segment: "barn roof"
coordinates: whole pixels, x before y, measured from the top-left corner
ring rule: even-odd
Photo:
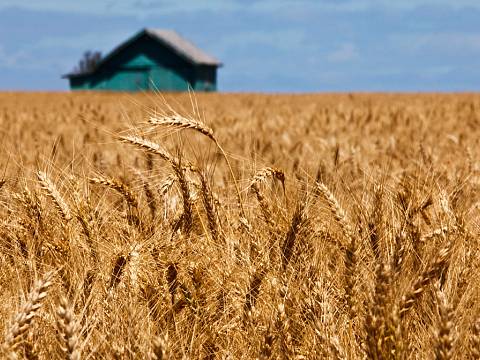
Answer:
[[[172,30],[148,28],[145,28],[127,40],[116,47],[101,60],[97,67],[98,67],[109,60],[126,47],[141,37],[145,35],[149,36],[166,46],[183,58],[195,65],[199,65],[222,66],[222,63],[212,56],[208,54],[180,35]],[[61,76],[64,78],[88,75],[88,73],[71,73]]]
[[[184,38],[174,31],[169,30],[146,28],[144,32],[169,46],[174,50],[185,57],[189,60],[196,64],[213,65],[219,66],[221,64],[217,59],[210,55],[206,53]]]

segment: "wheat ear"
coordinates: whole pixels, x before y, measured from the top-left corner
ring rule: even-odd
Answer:
[[[149,121],[152,125],[167,126],[171,126],[178,129],[191,129],[197,131],[206,136],[215,142],[217,141],[214,135],[213,129],[212,129],[202,122],[191,119],[189,119],[179,115],[174,115],[172,116],[160,116],[162,117],[154,116],[150,117]]]
[[[163,197],[164,196],[166,195],[173,186],[177,180],[176,176],[172,174],[166,177],[160,184],[158,188],[158,194]]]
[[[392,339],[391,328],[389,321],[388,307],[391,294],[392,291],[390,287],[392,280],[392,274],[390,266],[384,263],[380,263],[376,269],[376,283],[371,306],[369,306],[367,315],[365,320],[366,340],[366,352],[369,359],[382,359],[384,355],[389,352],[386,347],[390,344],[386,339]]]
[[[452,321],[453,315],[451,307],[447,303],[445,296],[441,291],[437,291],[438,306],[440,315],[440,321],[439,325],[437,341],[435,349],[435,358],[438,360],[451,360],[453,355],[452,351],[453,345],[454,340],[452,332],[453,328],[453,323]]]
[[[275,338],[274,336],[269,329],[267,333],[264,337],[264,338],[260,351],[259,355],[256,360],[267,360],[271,358],[272,354],[272,350]]]
[[[166,360],[170,358],[168,348],[168,334],[163,335],[155,337],[153,341],[153,353],[152,360]]]
[[[45,172],[41,171],[37,171],[37,177],[41,185],[43,190],[45,190],[46,194],[51,198],[62,217],[66,221],[71,221],[72,217],[69,207],[61,195],[57,188],[50,179]]]
[[[225,151],[220,144],[214,134],[213,130],[205,124],[201,122],[192,119],[188,119],[184,117],[177,115],[167,116],[160,117],[154,116],[150,117],[149,121],[152,125],[159,126],[170,126],[179,129],[191,129],[196,131],[202,134],[212,140],[215,144],[222,154],[226,162],[230,172],[237,194],[239,204],[241,212],[243,217],[246,217],[245,210],[244,211],[243,201],[238,184],[228,157]]]
[[[321,331],[320,323],[316,320],[314,330],[319,342],[322,349],[322,355],[327,358],[331,358],[339,360],[343,360],[347,359],[346,354],[345,356],[345,351],[341,345],[337,336],[333,336],[329,337],[325,336]]]
[[[154,142],[144,138],[137,136],[120,136],[119,139],[124,142],[137,146],[143,149],[149,153],[159,156],[162,159],[170,163],[175,162],[172,156],[164,149],[158,144]]]
[[[354,318],[356,310],[355,295],[355,281],[357,262],[357,242],[353,232],[352,228],[348,219],[346,213],[332,192],[322,183],[317,182],[316,187],[318,191],[326,201],[330,211],[341,228],[348,241],[345,251],[345,302],[349,311],[350,316]]]
[[[472,334],[471,351],[471,355],[474,360],[479,360],[480,358],[480,318],[476,318],[472,329]]]
[[[346,213],[336,198],[333,194],[328,188],[325,184],[317,182],[316,187],[319,192],[326,201],[328,205],[330,211],[339,225],[350,242],[353,235],[353,232],[347,217]]]
[[[427,287],[433,280],[441,275],[448,263],[451,250],[451,243],[448,243],[445,247],[440,250],[436,257],[422,273],[413,284],[410,290],[403,297],[399,309],[399,314],[402,316],[412,308],[414,304],[422,295]]]
[[[65,360],[79,360],[81,355],[78,342],[79,338],[79,332],[78,325],[77,321],[75,321],[72,307],[70,306],[65,298],[61,298],[57,312],[58,318],[57,323],[62,339],[65,344],[65,348],[63,349],[65,353]]]
[[[178,166],[182,162],[182,168],[185,170],[197,171],[198,169],[193,165],[189,162],[185,161],[185,159],[179,159],[175,157],[168,153],[168,151],[163,148],[158,144],[150,140],[141,137],[135,136],[121,136],[118,138],[124,142],[129,143],[138,147],[148,152],[148,154],[153,154],[157,155],[162,159],[167,162],[173,167]]]
[[[261,211],[265,221],[272,229],[276,227],[276,224],[274,220],[267,201],[266,200],[260,188],[256,182],[255,184],[253,184],[251,188],[255,194],[260,206]]]
[[[49,272],[44,275],[43,279],[39,280],[35,282],[31,291],[28,295],[26,301],[21,307],[15,318],[13,323],[6,337],[4,345],[4,349],[13,350],[23,336],[29,329],[34,318],[37,314],[42,305],[42,302],[48,294],[48,290],[52,283],[53,273]]]
[[[89,181],[95,184],[101,184],[109,187],[115,190],[120,194],[123,195],[128,204],[136,208],[138,207],[138,202],[136,197],[126,184],[115,179],[101,176],[98,177],[90,178]]]
[[[281,182],[284,190],[285,192],[285,174],[283,170],[277,168],[271,167],[265,167],[256,172],[256,173],[251,183],[250,187],[254,186],[257,184],[266,182],[266,181],[269,177],[273,177]]]
[[[101,184],[111,188],[116,191],[124,197],[129,207],[129,222],[134,224],[142,231],[142,223],[138,215],[139,214],[139,210],[137,197],[130,189],[126,184],[116,179],[100,176],[98,177],[90,178],[89,181],[94,184]]]

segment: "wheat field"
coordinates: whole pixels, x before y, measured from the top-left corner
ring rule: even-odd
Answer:
[[[310,95],[211,94],[1,93],[0,227],[0,324],[2,332],[1,358],[12,359],[480,359],[479,249],[479,186],[480,94],[332,94]]]

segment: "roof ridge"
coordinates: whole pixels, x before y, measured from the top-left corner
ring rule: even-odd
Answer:
[[[221,66],[221,63],[214,57],[208,54],[199,48],[193,43],[174,30],[157,28],[144,28],[144,32],[169,46],[180,54],[187,58],[194,63],[201,64]]]

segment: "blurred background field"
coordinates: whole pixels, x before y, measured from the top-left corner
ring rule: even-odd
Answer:
[[[288,95],[248,94],[168,94],[77,93],[1,93],[0,98],[0,117],[2,132],[3,161],[12,160],[7,171],[18,170],[17,164],[24,168],[54,161],[59,167],[76,160],[93,166],[95,156],[104,158],[105,165],[115,165],[117,154],[124,155],[126,149],[113,138],[132,127],[143,127],[150,111],[167,110],[169,106],[183,114],[193,114],[197,105],[205,122],[213,128],[230,152],[247,163],[255,159],[260,163],[304,170],[311,169],[323,161],[327,166],[338,146],[340,155],[340,162],[355,161],[361,170],[367,170],[371,166],[385,164],[391,168],[413,166],[420,150],[431,154],[441,167],[460,159],[473,158],[476,151],[480,104],[478,94],[334,94]]]

